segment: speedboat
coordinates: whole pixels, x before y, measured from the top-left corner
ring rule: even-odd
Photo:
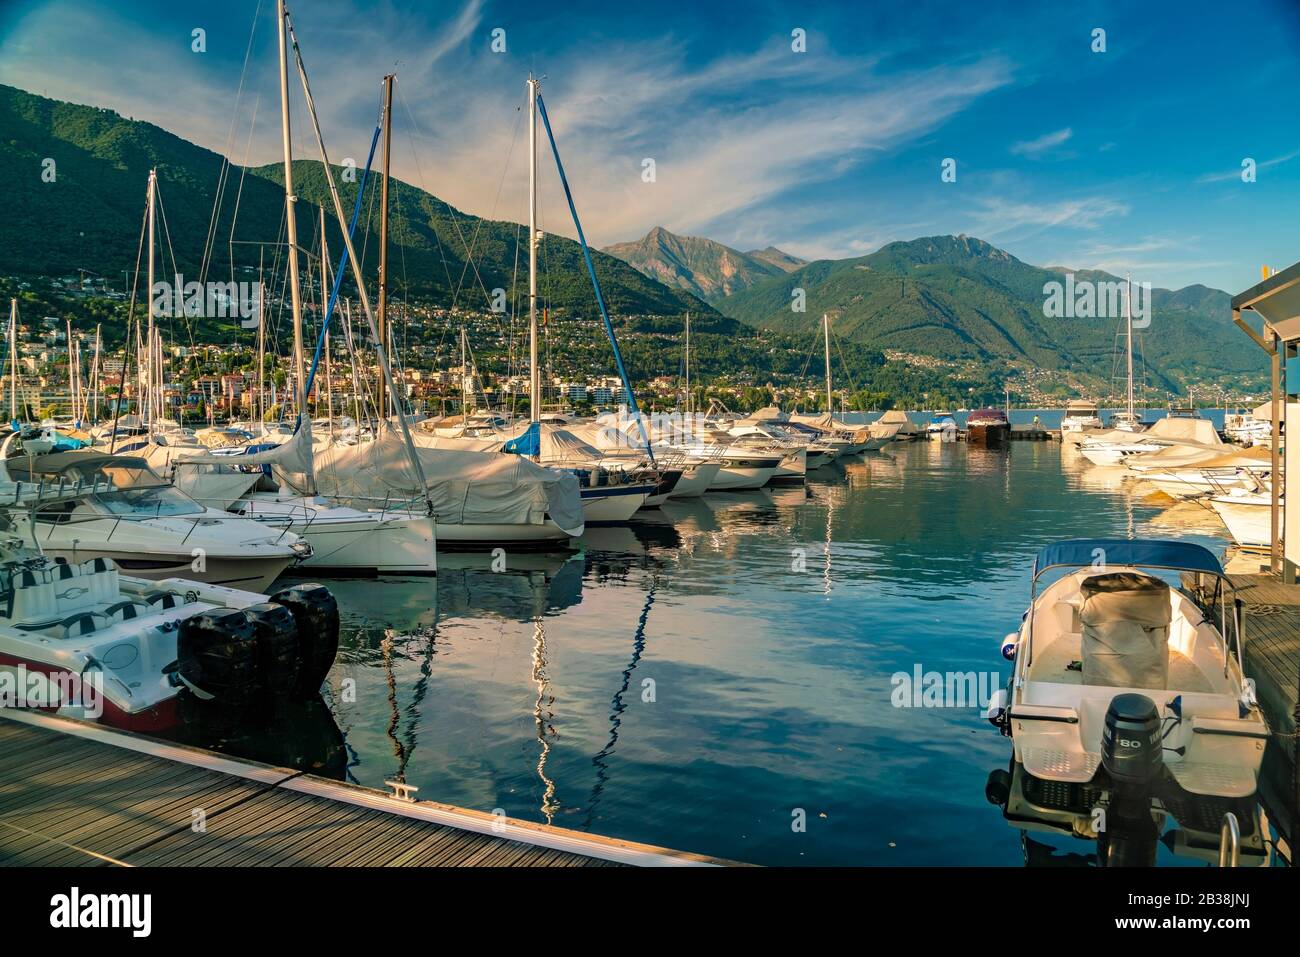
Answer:
[[[967,420],[967,440],[969,444],[991,448],[1001,448],[1006,446],[1010,439],[1010,426],[1006,413],[999,409],[988,408],[971,412]]]
[[[105,490],[103,481],[62,487],[0,482],[0,561],[6,600],[0,603],[0,706],[32,708],[137,732],[156,733],[217,715],[236,724],[273,701],[314,698],[333,662],[338,644],[338,611],[332,595],[319,584],[298,584],[270,597],[181,577],[148,580],[124,575],[115,562],[104,557],[68,562],[37,553],[24,545],[14,518],[24,512],[55,507]]]
[[[1107,813],[1155,799],[1170,807],[1193,798],[1245,799],[1254,796],[1268,731],[1252,681],[1243,674],[1241,638],[1231,586],[1215,556],[1200,545],[1183,541],[1085,539],[1060,542],[1040,550],[1033,567],[1030,604],[1018,629],[1002,639],[1002,653],[1015,662],[1008,686],[994,695],[985,717],[1012,739],[1014,759],[1039,792],[1062,788],[1086,788]]]
[[[1081,443],[1089,431],[1100,431],[1103,427],[1097,404],[1091,400],[1075,399],[1068,403],[1061,424],[1062,440],[1067,443],[1077,445]]]

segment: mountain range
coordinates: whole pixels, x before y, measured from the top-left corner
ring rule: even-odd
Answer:
[[[283,238],[283,169],[279,164],[247,169],[225,163],[221,155],[188,142],[152,124],[125,118],[110,110],[56,101],[0,84],[0,175],[9,186],[0,209],[0,273],[23,275],[74,275],[81,269],[120,284],[123,272],[135,269],[149,170],[156,167],[162,210],[159,225],[163,254],[160,271],[179,270],[187,279],[199,278],[209,244],[208,273],[214,279],[229,278],[230,264],[256,267],[263,249],[269,264]],[[393,178],[390,191],[390,267],[394,288],[433,298],[441,304],[484,308],[489,290],[505,288],[511,298],[527,291],[525,228],[514,223],[486,220],[463,213],[427,192]],[[686,310],[722,318],[690,292],[656,283],[618,259],[593,250],[593,261],[610,309],[621,314],[677,315]],[[539,253],[539,292],[543,305],[592,315],[595,305],[578,243],[549,233]],[[318,234],[319,205],[329,203],[323,168],[317,160],[294,161],[299,243],[310,248]],[[378,211],[370,203],[353,240],[371,276],[376,268]],[[327,204],[326,234],[334,259],[342,249],[341,233]],[[349,214],[360,184],[345,182],[341,166],[334,175]],[[53,181],[45,181],[46,159],[53,161]]]
[[[743,252],[706,238],[679,236],[660,226],[641,239],[592,253],[610,311],[619,317],[644,316],[641,326],[669,334],[687,310],[700,320],[694,328],[736,338],[767,329],[797,343],[812,343],[824,312],[832,316],[836,337],[856,348],[1075,373],[1105,380],[1114,374],[1117,320],[1052,318],[1044,313],[1044,285],[1062,280],[1068,269],[1030,265],[980,239],[963,236],[933,236],[889,244],[865,257],[807,262],[773,247]],[[148,171],[157,168],[161,201],[161,273],[227,279],[233,266],[271,268],[283,247],[284,208],[281,165],[244,168],[149,123],[128,119],[110,110],[62,102],[0,84],[0,173],[10,188],[0,209],[0,275],[65,276],[84,270],[117,284],[136,267]],[[524,226],[465,214],[424,190],[394,179],[390,191],[390,266],[393,290],[447,306],[483,308],[492,289],[502,288],[517,303],[526,289]],[[1153,318],[1140,337],[1147,378],[1158,387],[1181,391],[1187,382],[1223,379],[1237,384],[1264,374],[1261,353],[1230,323],[1229,294],[1202,286],[1152,291]],[[594,302],[577,242],[548,233],[539,256],[539,292],[558,318],[594,315]],[[328,197],[322,164],[305,158],[295,163],[299,241],[308,249],[318,243],[319,207]],[[354,242],[369,276],[374,276],[378,246],[376,205],[368,201]],[[335,178],[349,212],[359,188],[338,170]],[[326,235],[334,259],[343,246],[333,215],[326,215]],[[1078,270],[1075,279],[1119,281],[1104,273]],[[794,291],[801,290],[803,311],[793,311]]]
[[[681,249],[699,252],[688,261],[695,287],[724,314],[752,326],[807,338],[818,334],[823,313],[830,315],[837,338],[863,345],[948,360],[1006,360],[1022,367],[1075,372],[1101,379],[1113,377],[1122,318],[1053,318],[1044,307],[1046,286],[1073,272],[1075,281],[1121,282],[1121,278],[1101,271],[1033,266],[982,240],[965,236],[934,236],[890,243],[867,256],[807,263],[732,285],[730,294],[707,293],[729,287],[720,265],[742,255],[721,246],[728,256],[703,256],[711,241],[677,237],[659,227],[642,241],[607,248],[656,279],[677,274],[682,267]],[[1156,388],[1182,392],[1188,382],[1263,375],[1262,353],[1232,324],[1228,293],[1195,284],[1178,290],[1152,289],[1150,325],[1137,333],[1140,370]]]
[[[670,287],[687,291],[708,302],[715,302],[747,289],[764,279],[787,274],[806,264],[805,260],[790,255],[774,247],[742,253],[708,238],[679,236],[658,225],[640,240],[606,247],[603,251],[628,263],[642,273]]]

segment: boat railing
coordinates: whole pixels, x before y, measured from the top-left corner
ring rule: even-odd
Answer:
[[[1220,830],[1219,867],[1238,867],[1240,856],[1240,827],[1236,816],[1232,811],[1228,811],[1223,816]]]
[[[278,528],[279,532],[273,542],[280,543],[290,531],[289,524],[269,523],[248,515],[225,513],[218,517],[206,513],[196,515],[186,514],[163,514],[161,501],[152,511],[137,510],[127,514],[112,514],[93,513],[78,516],[66,515],[57,522],[61,526],[113,522],[104,541],[111,541],[123,523],[138,523],[166,519],[189,523],[190,527],[182,538],[180,544],[186,544],[198,527],[219,517],[221,521],[241,521],[256,522],[260,529]],[[31,507],[33,513],[38,513],[49,507],[78,499],[95,493],[119,490],[110,482],[97,482],[83,486],[79,481],[80,491],[73,493],[69,483],[67,493],[59,497],[52,495],[26,503],[25,507]],[[0,502],[0,509],[13,506]]]

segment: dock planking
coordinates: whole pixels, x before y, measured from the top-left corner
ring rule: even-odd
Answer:
[[[1228,574],[1236,598],[1242,601],[1243,661],[1246,675],[1255,680],[1257,697],[1268,721],[1271,737],[1261,777],[1261,793],[1274,821],[1293,843],[1297,842],[1296,825],[1300,803],[1300,763],[1296,760],[1300,739],[1296,721],[1300,715],[1300,585],[1284,584],[1275,574]]]
[[[90,724],[25,712],[0,712],[0,866],[522,866],[715,865],[731,862],[506,818],[429,802],[406,802],[381,792],[105,729]]]

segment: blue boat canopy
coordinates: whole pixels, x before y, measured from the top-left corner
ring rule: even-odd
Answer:
[[[1223,570],[1217,558],[1205,547],[1187,541],[1111,539],[1078,539],[1063,541],[1047,546],[1040,551],[1035,559],[1034,574],[1035,579],[1042,571],[1055,566],[1072,566],[1079,567],[1102,563],[1113,566],[1138,566],[1197,571],[1222,576]]]

